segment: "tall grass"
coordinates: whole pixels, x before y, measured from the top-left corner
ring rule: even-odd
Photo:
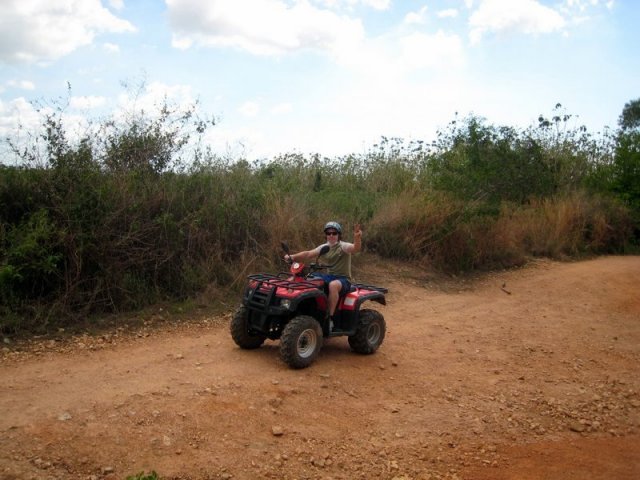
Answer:
[[[59,119],[47,118],[46,153],[37,163],[25,150],[21,166],[0,166],[0,330],[42,330],[56,325],[90,321],[91,314],[136,309],[157,301],[186,299],[208,290],[238,290],[250,271],[281,268],[280,242],[286,239],[294,250],[309,249],[321,241],[322,224],[331,219],[343,223],[348,241],[354,224],[363,224],[365,249],[388,258],[410,260],[431,268],[449,271],[515,266],[536,255],[564,258],[588,254],[623,252],[634,238],[633,212],[624,201],[587,181],[598,165],[612,165],[591,160],[597,150],[585,135],[549,133],[547,124],[523,132],[490,126],[480,119],[456,120],[432,145],[386,138],[367,154],[335,158],[291,154],[258,163],[220,158],[204,150],[186,150],[188,133],[164,124],[172,117],[166,113],[153,121],[135,116],[133,122],[113,129],[105,141],[89,135],[70,143]]]
[[[528,252],[534,255],[547,256],[555,258],[570,257],[588,253],[610,253],[624,251],[625,243],[631,239],[632,223],[627,210],[618,203],[612,200],[580,191],[561,197],[538,199],[531,203],[528,207],[517,212],[513,219],[523,235],[521,242]]]

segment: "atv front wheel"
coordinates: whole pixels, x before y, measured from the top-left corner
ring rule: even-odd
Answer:
[[[383,342],[386,331],[386,324],[382,314],[375,310],[363,309],[360,313],[360,320],[355,333],[348,337],[349,344],[354,352],[362,354],[371,354],[375,352]]]
[[[298,369],[308,367],[317,357],[323,344],[323,336],[321,326],[313,317],[302,315],[291,320],[285,327],[280,339],[280,354],[283,361],[293,368]]]
[[[230,325],[230,329],[231,335],[235,343],[240,347],[244,349],[255,349],[260,347],[264,342],[266,338],[264,335],[249,333],[249,310],[244,306],[240,306],[232,318]]]

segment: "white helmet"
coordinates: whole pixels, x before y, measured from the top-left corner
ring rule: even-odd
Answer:
[[[327,230],[331,228],[335,229],[340,235],[342,232],[342,228],[340,224],[336,222],[332,221],[331,221],[327,223],[326,223],[323,230],[326,233]]]

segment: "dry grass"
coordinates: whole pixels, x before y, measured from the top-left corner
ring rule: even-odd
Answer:
[[[529,256],[546,256],[558,259],[586,254],[604,253],[624,249],[624,241],[631,227],[625,210],[608,200],[578,192],[556,197],[532,200],[526,205],[503,204],[496,215],[485,212],[481,203],[462,203],[443,194],[428,196],[407,192],[390,201],[376,213],[371,223],[371,232],[366,241],[371,249],[384,256],[409,259],[444,270],[458,270],[481,269],[522,265]]]

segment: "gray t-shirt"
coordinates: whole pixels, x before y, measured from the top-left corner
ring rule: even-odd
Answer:
[[[320,257],[320,263],[334,266],[327,270],[329,274],[346,276],[351,282],[351,254],[344,251],[345,246],[347,250],[353,250],[353,244],[339,240],[335,245],[332,246],[328,243],[322,244],[314,249],[315,255],[319,254],[321,248],[325,245],[330,245],[330,251]]]

